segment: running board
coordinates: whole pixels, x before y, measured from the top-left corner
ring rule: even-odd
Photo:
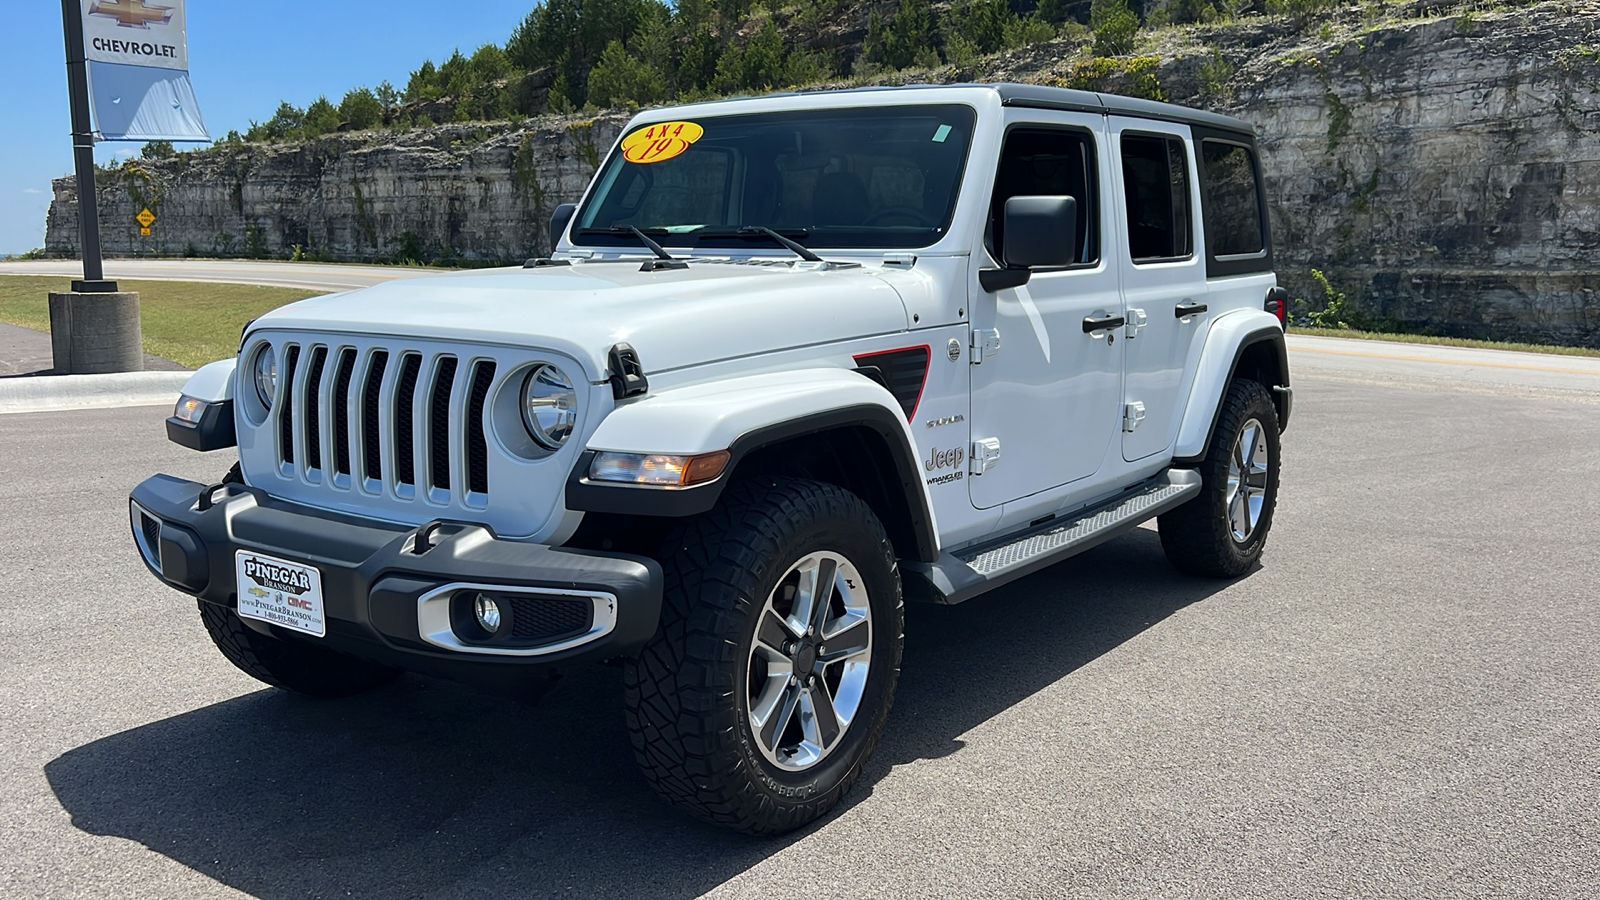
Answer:
[[[996,541],[952,553],[946,551],[933,564],[901,562],[907,599],[956,604],[1089,549],[1193,498],[1201,488],[1201,476],[1196,470],[1171,469],[1144,484],[1105,503],[1075,513],[1065,518],[1056,518]]]

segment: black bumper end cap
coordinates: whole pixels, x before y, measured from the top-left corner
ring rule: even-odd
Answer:
[[[221,401],[208,404],[198,423],[189,423],[175,416],[166,418],[167,437],[170,441],[186,448],[202,452],[229,448],[237,444],[232,401]]]

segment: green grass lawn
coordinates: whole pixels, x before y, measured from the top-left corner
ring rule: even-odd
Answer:
[[[247,322],[274,308],[321,293],[287,288],[245,285],[119,280],[119,288],[140,293],[143,341],[146,352],[192,367],[235,355],[241,332]],[[69,290],[70,279],[32,276],[0,276],[0,321],[49,332],[48,292]]]

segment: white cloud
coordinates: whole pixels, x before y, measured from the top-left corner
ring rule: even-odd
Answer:
[[[21,192],[25,194],[36,195],[44,193],[40,189],[32,188],[26,188]]]

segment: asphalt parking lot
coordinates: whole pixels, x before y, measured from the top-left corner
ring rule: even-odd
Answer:
[[[127,537],[125,493],[152,471],[214,480],[233,460],[187,452],[164,441],[159,408],[0,416],[0,896],[13,897],[693,897],[1109,897],[1592,897],[1600,893],[1600,566],[1594,546],[1600,514],[1600,394],[1313,370],[1299,373],[1278,518],[1262,569],[1235,583],[1195,581],[1172,572],[1147,529],[958,608],[912,607],[899,698],[869,774],[838,814],[786,840],[754,840],[698,826],[658,803],[635,773],[622,725],[617,670],[578,668],[537,705],[409,676],[378,694],[329,704],[273,692],[237,673],[210,647],[191,602],[146,575]]]

